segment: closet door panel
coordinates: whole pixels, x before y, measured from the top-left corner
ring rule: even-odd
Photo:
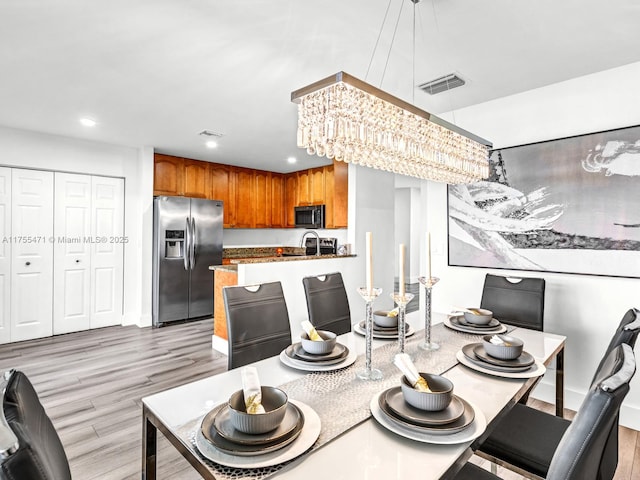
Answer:
[[[10,317],[10,284],[11,262],[11,168],[0,167],[0,343],[6,343],[11,340]]]
[[[59,334],[89,329],[90,325],[90,310],[91,224],[91,191],[92,187],[91,176],[75,174],[55,173],[54,232],[54,297],[53,334]]]
[[[12,169],[12,238],[11,293],[11,341],[18,341],[52,335],[53,287],[53,173],[33,170]]]
[[[124,179],[97,177],[92,177],[92,235],[95,240],[92,244],[91,295],[91,317],[90,321],[91,329],[111,325],[120,325],[122,321],[123,275],[123,259],[124,245],[128,240],[124,235]]]

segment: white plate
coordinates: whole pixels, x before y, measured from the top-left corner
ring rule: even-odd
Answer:
[[[392,335],[379,335],[374,330],[373,334],[373,338],[377,339],[388,340],[398,340],[398,334]],[[358,322],[357,324],[353,325],[353,330],[354,332],[364,336],[366,333],[365,329],[362,328]],[[411,325],[407,323],[406,328],[405,338],[412,336],[416,332]]]
[[[314,372],[321,372],[332,371],[347,367],[353,364],[357,358],[357,354],[354,350],[350,350],[346,358],[342,361],[338,363],[330,365],[317,365],[312,362],[307,362],[290,358],[283,349],[279,357],[281,362],[285,365],[298,370]]]
[[[444,321],[444,325],[449,328],[457,331],[479,335],[494,334],[498,334],[503,333],[507,331],[507,327],[503,324],[502,324],[494,329],[474,329],[471,327],[467,327],[453,324],[448,317]]]
[[[474,370],[490,375],[504,378],[521,379],[534,378],[542,375],[546,372],[546,368],[542,363],[537,360],[535,362],[528,371],[520,372],[503,372],[482,367],[474,363],[467,358],[461,350],[456,353],[456,359],[462,364]]]
[[[221,465],[238,468],[258,468],[271,466],[286,462],[295,458],[307,451],[316,441],[320,433],[321,427],[321,422],[319,417],[313,409],[300,401],[290,400],[290,402],[294,404],[300,409],[304,416],[304,425],[300,434],[291,444],[276,451],[258,456],[244,457],[237,456],[224,453],[216,449],[211,443],[206,440],[201,431],[201,426],[200,421],[197,427],[195,440],[197,448],[203,456],[212,461]]]
[[[421,431],[419,427],[412,428],[404,427],[390,420],[384,412],[380,408],[378,403],[379,397],[385,391],[375,394],[370,403],[370,409],[373,416],[381,425],[392,432],[404,437],[424,443],[441,444],[458,444],[472,441],[483,433],[486,428],[486,419],[482,411],[476,405],[471,402],[467,401],[475,411],[475,416],[474,420],[469,427],[459,432],[448,435],[439,434],[435,435]]]

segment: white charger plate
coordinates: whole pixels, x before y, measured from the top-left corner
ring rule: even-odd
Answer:
[[[357,360],[357,354],[354,350],[350,349],[349,353],[344,360],[338,363],[329,365],[317,365],[312,362],[307,362],[300,360],[293,359],[286,354],[284,349],[279,355],[280,361],[285,365],[298,370],[314,372],[322,372],[338,370],[352,365]]]
[[[528,371],[520,372],[503,372],[482,367],[474,363],[465,356],[461,349],[456,354],[456,359],[462,364],[473,370],[490,375],[504,378],[521,379],[534,378],[543,375],[546,371],[546,367],[539,361],[537,359]]]
[[[392,335],[387,334],[381,335],[383,334],[377,334],[374,330],[372,337],[376,339],[389,340],[398,340],[398,334]],[[359,323],[352,326],[354,332],[364,336],[366,333],[365,329],[361,327]],[[406,326],[405,338],[412,336],[416,332],[411,325],[407,323]]]
[[[294,459],[308,450],[316,441],[320,433],[321,427],[320,417],[311,407],[302,402],[295,400],[288,400],[299,408],[304,416],[304,425],[300,434],[291,444],[273,452],[261,455],[246,457],[237,456],[221,452],[214,447],[204,436],[201,429],[201,422],[198,423],[195,437],[197,449],[206,458],[221,465],[237,468],[258,468],[276,465]]]
[[[388,418],[387,414],[380,409],[379,403],[379,398],[385,391],[377,393],[371,400],[370,405],[371,413],[378,423],[390,431],[406,438],[425,443],[449,445],[470,442],[482,434],[486,428],[486,419],[482,411],[474,403],[467,401],[467,403],[474,409],[475,415],[474,421],[465,429],[459,432],[451,434],[432,434],[425,432],[418,427],[412,428],[402,426]]]

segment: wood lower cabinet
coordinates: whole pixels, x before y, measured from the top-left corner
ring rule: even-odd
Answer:
[[[222,290],[226,286],[233,286],[238,284],[238,276],[237,271],[216,268],[214,271],[214,289],[213,293],[214,297],[214,335],[224,339],[228,339],[226,319],[226,315]]]
[[[161,154],[154,154],[154,195],[184,196],[184,158]]]

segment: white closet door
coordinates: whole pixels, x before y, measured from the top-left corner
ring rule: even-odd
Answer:
[[[54,269],[53,334],[59,334],[90,329],[91,247],[91,223],[92,177],[87,175],[59,173],[55,172],[54,231]]]
[[[0,343],[6,343],[11,340],[10,319],[10,283],[11,259],[11,169],[0,167]]]
[[[18,341],[52,335],[53,225],[53,173],[43,171],[12,169],[12,235],[11,298],[11,341]]]
[[[95,240],[92,244],[91,287],[91,328],[95,328],[113,325],[120,325],[122,321],[123,277],[123,246],[127,239],[124,235],[124,179],[100,177],[93,176],[92,181],[92,235]]]

